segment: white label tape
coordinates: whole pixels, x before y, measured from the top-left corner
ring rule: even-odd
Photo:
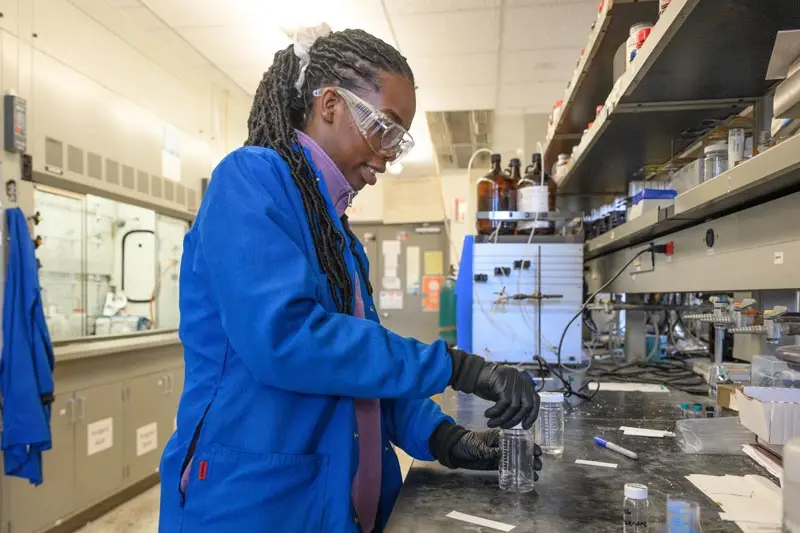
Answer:
[[[625,435],[632,436],[650,437],[661,438],[668,436],[674,436],[674,433],[669,431],[622,426],[619,429],[623,431]]]
[[[456,511],[453,511],[446,515],[449,518],[469,523],[479,526],[486,527],[505,532],[509,532],[516,528],[516,526],[511,525],[461,513]]]
[[[577,464],[589,466],[594,466],[608,468],[617,468],[619,464],[611,463],[603,462],[578,459],[574,462]]]

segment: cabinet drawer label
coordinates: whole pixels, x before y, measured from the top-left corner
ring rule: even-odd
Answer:
[[[113,418],[108,418],[102,419],[87,425],[87,455],[90,456],[109,449],[113,447]]]
[[[157,423],[153,422],[137,429],[136,436],[136,450],[137,456],[141,456],[145,454],[149,453],[158,449],[158,430]]]

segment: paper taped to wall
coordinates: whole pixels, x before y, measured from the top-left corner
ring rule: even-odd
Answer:
[[[380,292],[379,297],[379,306],[381,310],[403,310],[403,295],[402,291],[389,291],[385,290]]]
[[[420,286],[420,248],[416,246],[408,246],[406,252],[406,290],[410,293],[418,293]]]
[[[443,275],[443,253],[440,251],[427,251],[424,255],[424,276],[436,276]]]

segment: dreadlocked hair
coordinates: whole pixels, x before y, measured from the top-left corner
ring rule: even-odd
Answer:
[[[302,129],[313,104],[313,90],[334,84],[355,92],[379,89],[379,74],[383,72],[400,75],[414,83],[413,74],[405,58],[393,47],[381,40],[361,30],[345,30],[317,39],[309,50],[310,61],[306,69],[304,83],[299,91],[294,88],[300,72],[300,63],[291,46],[275,54],[273,63],[264,75],[258,87],[248,121],[249,136],[244,145],[269,147],[276,151],[289,165],[293,181],[299,190],[310,227],[317,257],[328,280],[329,289],[340,313],[350,313],[353,306],[354,290],[344,259],[345,238],[336,228],[326,206],[311,165],[300,146],[294,129]],[[359,260],[359,268],[365,272]]]

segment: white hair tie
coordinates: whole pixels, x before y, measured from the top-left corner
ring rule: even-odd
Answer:
[[[293,44],[294,54],[299,58],[300,62],[299,76],[295,84],[295,87],[299,92],[305,80],[305,73],[310,61],[310,49],[317,39],[328,36],[332,31],[328,24],[323,23],[317,26],[303,28],[294,33]]]

